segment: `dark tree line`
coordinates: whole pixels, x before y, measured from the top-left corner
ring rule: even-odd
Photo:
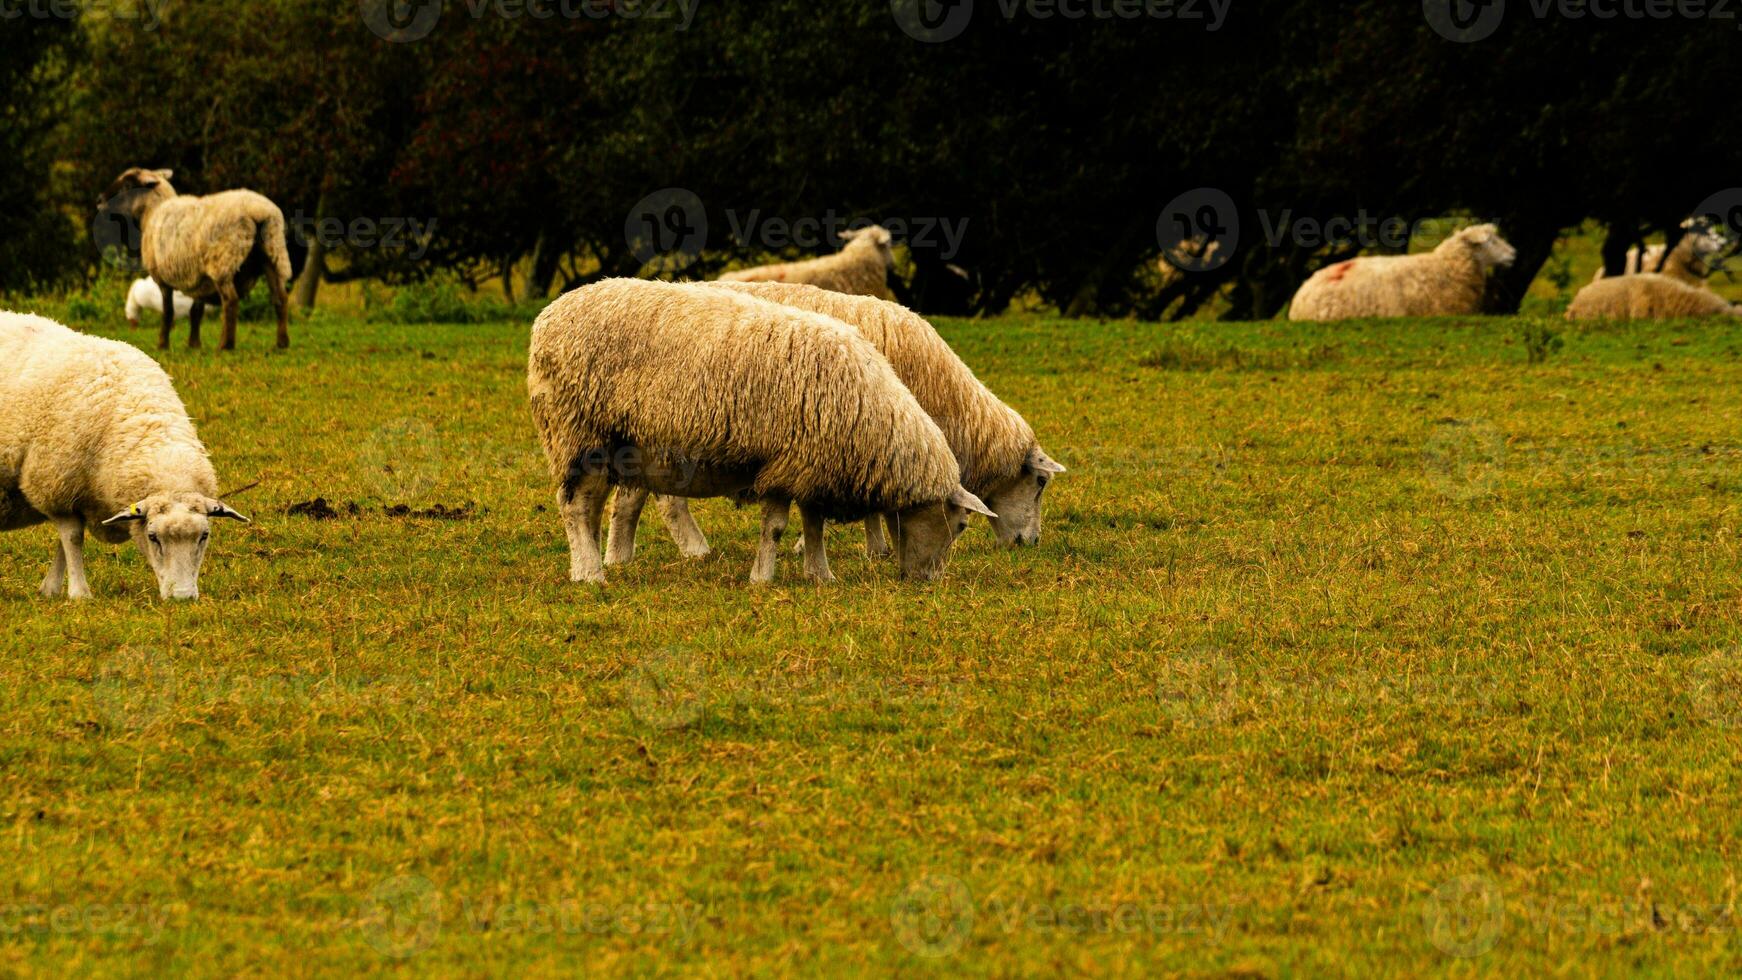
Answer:
[[[691,23],[616,15],[537,19],[450,0],[428,35],[395,43],[370,30],[356,0],[167,0],[160,21],[13,19],[0,24],[0,152],[0,289],[51,285],[88,273],[97,258],[84,229],[93,196],[127,165],[174,167],[185,193],[248,186],[274,197],[303,231],[343,227],[344,235],[303,234],[295,248],[306,302],[323,278],[416,279],[442,270],[475,280],[515,269],[515,288],[535,294],[646,269],[624,232],[634,204],[660,188],[685,188],[702,202],[709,237],[685,275],[706,276],[734,258],[832,251],[834,241],[732,240],[749,216],[967,221],[958,249],[935,235],[913,242],[901,289],[931,312],[996,312],[1027,292],[1076,315],[1181,316],[1222,295],[1235,318],[1273,315],[1307,274],[1359,247],[1298,233],[1336,218],[1419,220],[1457,212],[1500,222],[1521,261],[1495,288],[1495,309],[1513,308],[1563,232],[1591,218],[1607,226],[1610,263],[1647,234],[1674,230],[1701,199],[1738,183],[1742,152],[1720,105],[1739,36],[1735,24],[1703,20],[1573,21],[1520,4],[1489,38],[1457,44],[1436,33],[1418,3],[1392,0],[1236,0],[1219,31],[1181,19],[1045,19],[983,1],[962,34],[939,44],[904,34],[887,0],[699,0]],[[1157,277],[1157,217],[1179,193],[1216,187],[1234,203],[1241,242],[1208,272]],[[358,218],[435,221],[430,239],[415,243],[353,233]]]

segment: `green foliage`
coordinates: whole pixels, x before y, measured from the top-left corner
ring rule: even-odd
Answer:
[[[467,293],[455,282],[446,278],[412,283],[389,289],[366,285],[364,291],[365,319],[371,322],[406,324],[473,324],[511,320],[517,315],[514,307],[498,299]]]

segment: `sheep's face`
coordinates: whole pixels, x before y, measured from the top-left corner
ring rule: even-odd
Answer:
[[[958,488],[951,496],[942,501],[896,512],[896,535],[895,546],[903,579],[933,581],[942,574],[948,553],[956,538],[966,528],[970,513],[979,513],[992,518],[997,517],[982,501],[964,489]]]
[[[1472,227],[1462,233],[1464,240],[1484,269],[1500,267],[1510,267],[1517,259],[1516,249],[1503,239],[1499,234],[1496,226],[1489,224]]]
[[[97,201],[98,211],[129,215],[136,220],[140,219],[148,206],[155,201],[174,196],[174,191],[169,182],[174,172],[170,170],[148,170],[141,168],[131,168],[123,173]]]
[[[1706,225],[1691,227],[1687,233],[1695,265],[1694,271],[1701,276],[1708,276],[1722,268],[1724,260],[1732,248],[1733,242],[1721,229]]]
[[[1042,526],[1042,501],[1046,489],[1057,475],[1065,472],[1065,467],[1055,462],[1036,445],[1031,451],[1019,474],[987,496],[986,503],[997,515],[991,521],[994,530],[1004,547],[1021,547],[1038,544]]]
[[[212,520],[225,518],[243,521],[248,520],[220,502],[197,494],[174,494],[150,497],[104,522],[105,526],[128,525],[135,542],[146,557],[158,579],[161,597],[166,600],[196,600],[199,596],[199,573],[208,546]]]
[[[864,241],[877,250],[882,257],[886,268],[894,267],[893,242],[891,232],[880,226],[871,226],[862,229],[850,230],[842,234],[842,238],[848,242]]]

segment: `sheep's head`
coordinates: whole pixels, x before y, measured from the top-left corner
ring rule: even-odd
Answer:
[[[1684,240],[1689,250],[1691,271],[1704,278],[1723,268],[1724,261],[1734,252],[1737,244],[1721,226],[1701,219],[1683,223],[1686,231]]]
[[[874,225],[860,229],[854,229],[843,232],[841,236],[848,244],[863,243],[863,247],[875,248],[882,256],[886,267],[894,267],[893,237],[888,230],[880,226]]]
[[[1517,258],[1517,250],[1501,237],[1496,226],[1492,224],[1482,224],[1464,230],[1454,237],[1469,249],[1484,270],[1500,267],[1510,267]]]
[[[138,221],[150,205],[164,199],[175,196],[175,190],[169,183],[174,174],[172,170],[149,170],[141,168],[131,168],[124,172],[97,201],[98,211],[125,214]]]
[[[217,500],[193,493],[154,495],[102,522],[107,527],[128,526],[135,542],[148,559],[158,579],[161,597],[167,600],[193,600],[199,597],[198,577],[209,540],[211,520],[232,519],[247,523],[248,519]]]
[[[985,502],[997,515],[990,520],[1000,542],[1008,548],[1038,544],[1041,532],[1043,495],[1054,478],[1067,469],[1050,458],[1039,446],[1034,446],[1018,474],[988,494]]]
[[[980,499],[959,486],[950,496],[941,501],[909,508],[896,512],[896,539],[894,543],[903,578],[924,581],[934,580],[942,574],[948,553],[956,538],[967,526],[970,513],[978,513],[993,519],[997,517]]]

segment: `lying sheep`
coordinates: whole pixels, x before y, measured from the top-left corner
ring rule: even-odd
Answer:
[[[287,285],[292,273],[285,235],[285,220],[279,208],[264,196],[243,189],[199,197],[180,197],[169,183],[173,171],[132,168],[123,173],[98,202],[99,210],[129,216],[141,229],[142,260],[146,273],[157,283],[165,296],[158,348],[167,349],[174,317],[172,304],[166,298],[176,289],[197,301],[222,303],[224,322],[221,350],[233,350],[241,297],[263,276],[268,284],[278,324],[277,347],[289,347]],[[196,303],[189,311],[189,347],[199,347],[203,308]]]
[[[1742,310],[1708,289],[1700,288],[1661,274],[1643,273],[1601,279],[1585,287],[1575,297],[1565,316],[1572,320],[1595,319],[1632,320],[1690,318],[1739,315]]]
[[[246,519],[216,499],[216,478],[205,451],[169,379],[157,363],[130,345],[79,334],[53,321],[30,315],[0,313],[0,532],[52,522],[60,536],[53,562],[40,590],[45,597],[90,598],[82,544],[87,528],[107,543],[120,544],[131,536],[154,570],[164,599],[195,599],[212,518]]]
[[[888,300],[895,298],[887,283],[887,276],[894,263],[891,234],[879,225],[845,232],[841,235],[848,243],[838,254],[806,261],[771,265],[736,271],[722,276],[720,282],[781,282],[813,285],[825,290]]]
[[[1358,318],[1462,315],[1480,313],[1489,270],[1513,264],[1517,251],[1500,237],[1494,224],[1472,226],[1450,237],[1432,252],[1406,256],[1364,256],[1320,269],[1299,289],[1290,308],[1291,321],[1330,321]]]
[[[763,500],[763,532],[751,581],[764,584],[774,578],[777,546],[794,501],[803,516],[807,575],[815,581],[830,581],[822,533],[825,520],[859,520],[871,513],[897,512],[902,576],[929,580],[939,575],[956,531],[970,511],[994,516],[979,499],[961,487],[959,467],[942,434],[871,344],[837,320],[709,286],[616,279],[590,285],[561,297],[540,314],[532,330],[528,374],[532,412],[559,492],[558,501],[570,540],[572,580],[604,582],[598,535],[603,505],[613,483],[673,496]]]
[[[812,286],[777,283],[720,283],[710,288],[735,291],[837,319],[854,328],[887,358],[897,375],[941,429],[962,469],[962,485],[999,515],[991,521],[1000,541],[1007,546],[1034,545],[1041,535],[1041,497],[1052,478],[1066,470],[1043,452],[1030,425],[982,384],[924,318],[893,302],[825,291]],[[607,563],[618,564],[633,559],[635,527],[646,498],[646,492],[620,491],[614,509]],[[663,497],[658,501],[668,529],[687,557],[706,553],[706,541],[682,499]],[[868,548],[874,557],[889,551],[875,515],[865,522]]]
[[[143,309],[161,314],[164,310],[162,289],[150,279],[138,279],[132,285],[125,301],[125,315],[130,325],[137,328],[140,324],[140,314]],[[174,291],[171,320],[177,317],[188,317],[194,304],[192,299],[178,291]]]
[[[1660,243],[1649,246],[1642,252],[1636,245],[1627,252],[1624,274],[1658,273],[1697,288],[1705,288],[1707,278],[1720,268],[1733,243],[1723,231],[1703,222],[1690,222],[1683,225],[1688,230],[1665,259],[1666,244]],[[1593,278],[1593,282],[1606,278],[1606,270],[1599,268]]]

